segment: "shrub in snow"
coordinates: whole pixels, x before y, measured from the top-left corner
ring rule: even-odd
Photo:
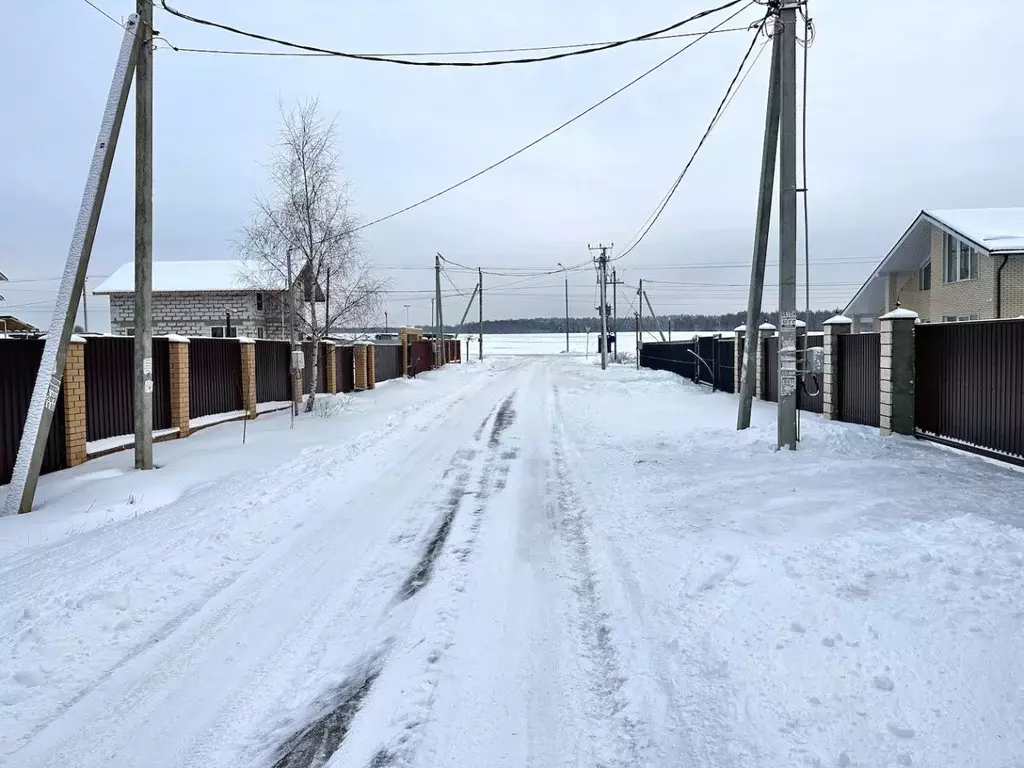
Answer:
[[[314,414],[322,418],[331,418],[342,412],[348,408],[352,401],[352,396],[348,394],[337,394],[332,396],[328,395],[322,395],[316,398],[314,402]]]

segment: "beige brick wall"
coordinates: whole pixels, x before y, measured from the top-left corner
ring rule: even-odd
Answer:
[[[1014,318],[1024,315],[1024,256],[1010,256],[1002,273],[1002,318]],[[995,264],[996,269],[1002,262],[1002,257],[998,257]]]
[[[910,275],[900,274],[896,282],[897,287],[896,294],[901,307],[918,313],[924,323],[930,320],[931,291],[919,291],[919,274],[916,272]],[[886,312],[895,308],[895,302],[893,305],[886,308]],[[934,285],[934,265],[933,267],[933,287]]]
[[[336,377],[337,372],[336,361],[336,346],[332,343],[326,344],[326,360],[322,363],[326,365],[326,376],[327,392],[334,395],[338,391]]]
[[[374,389],[376,381],[375,365],[376,357],[376,349],[375,345],[367,345],[367,377],[366,381],[368,389]]]
[[[86,399],[85,388],[84,343],[73,342],[69,344],[64,368],[63,383],[66,457],[68,466],[76,466],[87,460],[86,440]]]
[[[189,433],[190,405],[189,396],[189,343],[171,341],[169,345],[170,373],[171,426],[179,429],[179,437],[187,437]]]
[[[994,319],[994,258],[984,255],[979,255],[979,277],[973,280],[950,283],[943,283],[944,269],[944,232],[933,226],[931,247],[932,265],[932,284],[929,319],[933,322],[940,322],[944,316],[975,315],[980,319]]]
[[[247,417],[254,420],[257,416],[256,374],[255,343],[239,343],[241,359],[243,409],[247,411]]]
[[[367,389],[367,374],[368,370],[367,361],[367,349],[366,345],[359,344],[354,347],[354,390],[359,391]]]

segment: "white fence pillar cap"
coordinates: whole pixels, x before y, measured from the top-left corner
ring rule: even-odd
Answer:
[[[759,328],[760,331],[776,331],[777,329],[775,325],[766,322],[760,325]]]
[[[746,331],[746,326],[747,325],[743,324],[738,326],[734,329],[734,332],[741,333]]]
[[[844,315],[838,314],[824,321],[823,325],[827,326],[832,325],[852,325],[853,321],[852,319]]]
[[[902,308],[897,308],[880,317],[880,320],[912,319],[918,319],[919,317],[918,313]]]

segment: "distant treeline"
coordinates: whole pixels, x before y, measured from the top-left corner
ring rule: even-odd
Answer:
[[[745,324],[746,311],[722,314],[697,314],[659,315],[658,320],[664,331],[668,330],[670,322],[673,329],[684,331],[731,331],[739,325]],[[546,317],[519,319],[484,320],[484,333],[565,333],[566,318]],[[593,317],[569,318],[569,332],[576,333],[598,330],[600,323],[599,318]],[[840,309],[812,310],[807,318],[808,330],[820,331],[824,320],[841,312]],[[631,317],[618,317],[618,331],[623,332],[634,332],[635,320]],[[778,312],[763,313],[759,323],[768,322],[778,325]],[[471,335],[477,331],[478,323],[467,323],[463,328],[463,334]],[[651,316],[644,315],[644,330],[652,330],[656,327]],[[446,331],[453,332],[455,327],[446,324]],[[799,319],[805,319],[805,312],[799,311]],[[384,329],[370,329],[380,331]]]

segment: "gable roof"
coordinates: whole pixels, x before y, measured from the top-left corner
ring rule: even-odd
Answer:
[[[933,226],[968,241],[985,254],[1024,254],[1024,208],[992,208],[988,209],[940,209],[922,210],[888,253],[875,268],[844,310],[846,316],[873,314],[884,301],[884,279],[888,273],[913,273],[928,259],[931,252],[931,231]]]
[[[284,291],[283,281],[272,275],[262,274],[258,266],[243,260],[206,260],[202,261],[155,261],[152,266],[152,292],[172,293],[217,292],[237,292]],[[134,292],[134,261],[121,266],[92,292],[97,295]]]

